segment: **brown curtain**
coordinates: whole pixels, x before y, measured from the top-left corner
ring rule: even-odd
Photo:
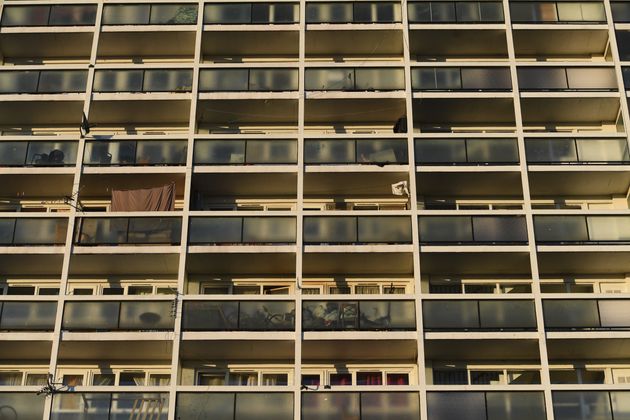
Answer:
[[[159,187],[142,189],[126,190],[112,190],[111,211],[125,211],[129,212],[138,211],[170,211],[174,210],[175,198],[175,184],[170,184]]]

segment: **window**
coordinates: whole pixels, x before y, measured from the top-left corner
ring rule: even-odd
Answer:
[[[43,386],[47,384],[48,378],[48,374],[46,373],[27,373],[26,377],[26,381],[25,385],[30,386]]]
[[[93,385],[96,386],[114,386],[115,384],[115,374],[111,373],[104,374],[102,373],[100,374],[95,374],[93,378]]]
[[[144,386],[145,382],[145,372],[121,372],[119,378],[119,386]]]
[[[348,286],[340,286],[342,287],[335,286],[331,286],[329,289],[329,294],[351,294],[351,288]]]
[[[320,386],[321,380],[320,375],[316,374],[303,374],[301,384],[307,386]]]
[[[406,373],[388,373],[386,374],[387,380],[387,385],[397,385],[395,386],[402,385],[409,385],[409,375]]]
[[[333,386],[343,386],[352,385],[352,374],[348,373],[331,373],[330,376],[330,385]]]
[[[383,385],[382,372],[357,372],[356,377],[357,381],[357,385]]]
[[[76,288],[72,290],[72,294],[75,295],[93,295],[94,293],[93,289],[89,288]]]
[[[245,386],[254,386],[258,385],[258,374],[255,372],[230,372],[228,376],[228,385]]]
[[[288,374],[274,373],[262,373],[262,385],[269,386],[288,386]]]
[[[57,287],[40,287],[38,291],[38,294],[41,295],[59,295],[59,288]]]
[[[62,384],[69,387],[82,386],[83,384],[83,375],[69,374],[67,374],[62,376]]]
[[[35,293],[35,287],[33,286],[9,286],[7,290],[7,295],[34,295]]]
[[[128,289],[128,295],[149,295],[153,294],[153,287],[151,286],[129,286]]]
[[[120,287],[107,287],[103,288],[103,295],[124,295],[124,288]]]
[[[22,372],[0,372],[0,386],[18,386],[22,384]]]
[[[317,295],[321,293],[321,289],[318,287],[304,287],[301,289],[303,295]]]
[[[213,295],[218,295],[229,294],[230,290],[229,286],[203,286],[202,289],[202,294]]]
[[[355,287],[355,294],[378,294],[380,293],[380,289],[378,285],[364,285],[360,286],[358,285],[356,286]]]
[[[149,377],[149,386],[166,386],[170,385],[170,374],[150,374]]]
[[[238,295],[256,295],[260,294],[260,287],[258,286],[234,286],[233,289],[233,294]]]
[[[225,373],[219,373],[199,372],[197,378],[197,385],[216,386],[221,386],[226,384],[225,377]]]

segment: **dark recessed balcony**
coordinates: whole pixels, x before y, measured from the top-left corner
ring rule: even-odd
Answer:
[[[415,156],[416,164],[423,165],[513,165],[519,163],[518,146],[516,139],[415,139]]]
[[[537,244],[582,244],[586,245],[591,244],[630,244],[630,217],[626,216],[592,216],[569,215],[565,216],[534,216],[534,225],[536,240]]]
[[[61,167],[74,166],[76,163],[78,143],[70,141],[10,141],[8,142],[0,142],[0,166],[7,167]]]
[[[74,301],[65,303],[62,325],[62,329],[68,331],[165,331],[172,330],[174,326],[173,301],[124,301],[120,302],[110,301]]]
[[[198,12],[196,4],[186,4],[109,4],[104,6],[102,22],[103,26],[118,25],[193,25],[197,23],[197,14]]]
[[[543,301],[545,328],[549,330],[630,330],[630,305],[628,300],[616,299],[585,299],[581,300],[575,299],[562,299],[554,300],[548,299]]]
[[[419,218],[420,242],[426,245],[485,245],[489,244],[504,245],[527,244],[527,231],[525,218],[521,216],[423,216]]]
[[[606,23],[606,16],[603,2],[560,2],[518,1],[516,2],[510,2],[510,11],[512,23],[532,23],[536,24],[549,23],[547,24],[562,23],[569,24],[602,23]]]
[[[415,301],[388,301],[382,300],[374,301],[370,300],[360,301],[334,300],[330,301],[304,301],[302,307],[303,331],[411,331],[416,329],[415,308]]]
[[[51,94],[74,93],[82,93],[86,91],[87,75],[87,71],[77,70],[46,70],[38,71],[34,70],[32,71],[4,71],[0,72],[0,94]]]
[[[195,142],[194,161],[195,165],[264,165],[297,164],[297,142],[294,140],[198,140]]]
[[[64,5],[9,5],[4,7],[0,25],[3,27],[35,27],[58,26],[91,26],[95,24],[97,8],[96,4],[90,5],[62,4]]]
[[[423,322],[425,331],[531,331],[537,329],[534,302],[529,300],[425,300],[423,304]]]
[[[147,70],[100,70],[95,72],[94,86],[93,91],[97,93],[114,93],[118,92],[133,93],[176,92],[190,92],[192,89],[192,70],[186,70],[151,69]]]
[[[176,411],[176,418],[191,419],[196,417],[212,419],[247,419],[268,420],[293,420],[294,405],[293,398],[293,393],[281,392],[242,392],[236,393],[230,392],[212,393],[205,392],[201,393],[178,393]]]
[[[622,419],[628,415],[628,404],[630,404],[630,392],[626,391],[596,391],[556,391],[552,392],[554,420],[569,420],[593,418],[604,420]]]
[[[513,419],[546,420],[545,400],[543,392],[517,392],[427,392],[427,398],[428,414],[430,419],[451,420],[461,419],[474,420],[498,420]],[[574,416],[572,420],[579,418]]]
[[[304,160],[306,165],[337,165],[354,164],[369,165],[404,164],[408,164],[408,154],[407,141],[394,139],[382,140],[315,140],[306,139],[304,149]]]
[[[181,219],[173,217],[99,217],[87,218],[83,217],[78,220],[75,235],[75,244],[81,246],[147,245],[179,245],[181,238]]]
[[[5,302],[0,302],[0,331],[50,331],[54,330],[57,307],[57,301],[44,302],[10,301]]]
[[[255,244],[259,245],[272,244],[294,244],[296,239],[296,221],[294,217],[194,217],[190,219],[189,240],[189,245],[234,245]]]
[[[68,223],[68,219],[64,218],[4,218],[0,220],[0,246],[42,246],[61,245],[65,244]]]
[[[169,393],[163,393],[86,393],[69,392],[71,393],[56,393],[53,398],[50,420],[65,420],[71,418],[91,417],[106,420],[113,420],[121,418],[133,418],[137,416],[146,416],[158,420],[167,420],[169,411]]]
[[[190,301],[183,304],[183,331],[295,331],[295,303],[291,301]]]
[[[261,24],[291,24],[299,22],[299,3],[294,3],[222,3],[218,4],[206,4],[204,7],[204,24],[209,25]]]
[[[411,220],[405,216],[361,216],[357,217],[349,216],[309,217],[304,218],[304,244],[331,245],[346,244],[350,245],[373,244],[411,244]]]
[[[432,23],[437,24],[441,23],[445,24],[450,23],[501,23],[504,21],[503,6],[502,2],[490,1],[441,1],[437,2],[433,1],[422,1],[418,2],[410,2],[408,6],[408,15],[409,23]]]
[[[376,23],[401,23],[401,9],[400,4],[392,2],[340,2],[336,3],[310,2],[306,6],[306,24],[319,24],[326,23],[330,24],[339,23],[371,24]]]
[[[415,420],[420,418],[420,407],[419,396],[417,392],[319,392],[302,392],[302,420],[341,419],[345,418],[359,420],[383,419],[388,417],[398,420]]]
[[[475,67],[423,67],[423,68],[412,68],[412,90],[418,91],[512,91],[512,85],[509,67],[489,67],[485,68]]]
[[[517,71],[519,86],[520,91],[617,91],[618,89],[614,67],[602,67],[598,68],[590,67],[519,67]]]
[[[580,138],[574,139],[567,138],[561,139],[538,139],[530,138],[525,140],[525,144],[528,164],[538,165],[541,164],[626,164],[630,163],[630,155],[628,151],[628,144],[626,138],[612,139],[584,139]]]
[[[186,164],[187,152],[187,141],[141,140],[143,141],[127,141],[95,140],[86,142],[84,157],[84,166],[182,166]]]
[[[235,68],[231,69],[203,69],[200,71],[199,92],[277,92],[298,91],[298,73],[297,69],[270,69],[266,68],[252,69],[242,69]]]
[[[305,70],[305,90],[310,91],[393,91],[405,89],[404,76],[404,70],[401,68],[309,68]]]

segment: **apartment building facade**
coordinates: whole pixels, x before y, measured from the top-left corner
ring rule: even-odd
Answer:
[[[630,83],[630,2],[605,0],[370,1],[3,0],[0,9],[0,419],[455,420],[630,420],[630,164],[626,83]]]

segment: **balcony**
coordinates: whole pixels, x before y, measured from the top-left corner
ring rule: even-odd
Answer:
[[[176,411],[176,416],[181,419],[206,418],[232,420],[254,418],[262,420],[292,420],[294,406],[293,393],[281,392],[241,392],[235,393],[231,392],[211,393],[206,392],[200,393],[182,393],[178,393]]]
[[[204,7],[204,25],[282,25],[299,23],[299,3],[237,3],[233,4],[223,3],[221,4],[206,4]]]
[[[305,91],[338,91],[347,92],[366,91],[370,92],[379,91],[391,91],[404,90],[404,70],[400,68],[307,68],[305,71]]]
[[[554,24],[558,23],[565,24],[591,24],[606,23],[606,18],[605,11],[603,2],[542,2],[536,1],[526,2],[519,1],[515,2],[510,2],[510,8],[512,23],[535,24]]]
[[[628,144],[626,138],[612,139],[561,138],[547,139],[538,139],[530,138],[525,141],[528,165],[543,165],[600,164],[614,165],[617,164],[626,164],[630,163],[630,155],[628,151]]]
[[[167,92],[190,92],[192,88],[192,70],[159,70],[149,69],[147,70],[100,70],[95,73],[94,87],[93,90],[96,93],[144,93]]]
[[[568,215],[566,216],[534,216],[534,224],[536,243],[541,244],[566,245],[571,244],[581,245],[598,244],[630,244],[630,218],[626,216],[590,216]]]
[[[508,92],[512,90],[512,83],[509,68],[495,67],[489,67],[485,68],[477,67],[417,67],[412,69],[412,89],[415,91],[435,91],[458,92],[472,91],[477,92],[481,91],[486,92],[499,92],[503,91]]]
[[[174,327],[173,301],[124,301],[120,302],[112,301],[72,301],[65,304],[62,325],[64,331],[82,332],[87,331],[172,331]]]
[[[591,67],[519,67],[517,70],[520,91],[599,91],[603,92],[612,91],[617,91],[618,89],[614,68],[610,67],[601,68]]]
[[[103,11],[102,26],[127,25],[195,25],[197,22],[197,5],[184,3],[182,4],[109,4],[104,7]]]
[[[254,69],[235,69],[202,69],[200,73],[199,88],[199,92],[286,92],[298,90],[298,73],[297,69],[270,69],[266,68]]]
[[[425,300],[423,304],[423,321],[425,331],[531,331],[536,330],[536,321],[535,310],[533,301],[523,300],[450,300]]]
[[[544,299],[543,304],[545,326],[548,331],[568,331],[583,330],[592,331],[603,330],[607,331],[614,330],[630,330],[630,315],[628,301],[619,299],[601,299],[597,300],[593,299],[557,299],[559,300]]]
[[[297,162],[297,142],[294,140],[259,140],[199,140],[195,142],[194,164],[198,166],[209,165],[207,166],[224,165],[295,165]]]
[[[331,3],[309,2],[306,6],[306,24],[365,24],[388,23],[401,23],[401,9],[400,4],[392,2],[361,2],[339,3]]]
[[[452,420],[459,419],[482,420],[480,419],[492,420],[515,419],[546,420],[545,403],[543,392],[427,392],[427,398],[428,414],[430,419]]]
[[[524,369],[514,368],[499,368],[492,366],[487,367],[482,364],[471,363],[476,366],[472,366],[467,362],[460,362],[464,366],[458,367],[452,367],[451,363],[433,362],[432,379],[429,384],[432,385],[447,385],[451,386],[455,385],[489,385],[493,386],[500,385],[537,385],[541,384],[540,372],[539,369],[533,369],[528,367]],[[530,364],[539,364],[536,360]]]
[[[389,164],[406,165],[408,161],[407,141],[394,139],[384,140],[316,140],[306,139],[304,149],[304,162],[308,165],[347,165],[352,164],[385,166]]]
[[[5,27],[49,27],[72,26],[94,26],[96,18],[96,5],[86,5],[65,4],[61,5],[28,5],[24,6],[16,5],[11,5],[4,7],[0,26]]]
[[[350,244],[354,245],[371,244],[411,244],[411,220],[404,216],[362,216],[356,217],[346,216],[316,217],[306,216],[304,220],[304,244],[329,245]]]
[[[189,245],[246,245],[294,244],[296,237],[296,222],[294,217],[192,217],[190,223]]]
[[[630,5],[623,1],[611,1],[611,8],[613,20],[616,23],[626,23],[630,22]]]
[[[19,301],[6,301],[0,303],[0,330],[13,332],[20,331],[54,331],[57,306],[57,301],[41,301],[37,302]]]
[[[0,142],[0,166],[5,167],[65,167],[74,166],[76,163],[78,143],[70,141],[9,141],[7,142]]]
[[[0,72],[0,94],[58,94],[81,93],[85,92],[87,80],[87,72],[80,70],[44,70],[38,71],[35,70],[31,71],[4,71]]]
[[[598,418],[604,420],[609,420],[621,418],[628,415],[628,404],[630,400],[630,392],[624,391],[554,391],[552,394],[554,419],[559,420],[585,420],[591,418]]]
[[[58,393],[53,396],[52,408],[50,420],[66,420],[84,417],[91,417],[106,420],[114,420],[124,418],[149,418],[157,420],[167,420],[169,410],[169,393],[102,393],[73,392],[69,393]]]
[[[181,219],[172,217],[99,217],[87,218],[83,217],[78,220],[75,236],[75,244],[80,246],[153,245],[179,245],[181,238]]]
[[[0,407],[7,412],[10,413],[9,415],[17,419],[43,419],[46,402],[46,397],[43,395],[36,395],[33,391],[27,392],[0,392]]]
[[[423,24],[427,23],[434,24],[457,23],[465,24],[476,23],[482,23],[487,24],[504,22],[503,7],[502,2],[490,1],[461,1],[457,2],[453,1],[448,2],[422,1],[420,2],[410,2],[408,6],[408,18],[410,24]]]
[[[295,331],[295,304],[291,301],[248,301],[189,301],[184,303],[183,312],[183,331]]]
[[[415,156],[416,164],[423,165],[519,165],[518,145],[516,139],[501,139],[486,138],[482,139],[415,139]]]
[[[302,317],[304,331],[415,331],[416,327],[415,312],[415,303],[411,301],[386,301],[382,300],[376,301],[369,300],[359,301],[336,300],[332,301],[309,301],[303,302]]]
[[[86,166],[100,166],[104,167],[119,166],[184,166],[186,163],[187,153],[187,141],[174,141],[152,140],[130,141],[95,140],[86,142],[83,165]]]
[[[420,244],[429,245],[514,245],[527,243],[527,231],[524,217],[519,216],[423,216],[419,218]]]
[[[4,218],[0,220],[0,246],[46,246],[61,245],[65,244],[68,221],[66,218]]]
[[[390,417],[399,420],[414,420],[420,418],[420,405],[418,393],[414,392],[306,392],[302,393],[302,420],[336,419],[349,418],[359,420],[377,419]]]

